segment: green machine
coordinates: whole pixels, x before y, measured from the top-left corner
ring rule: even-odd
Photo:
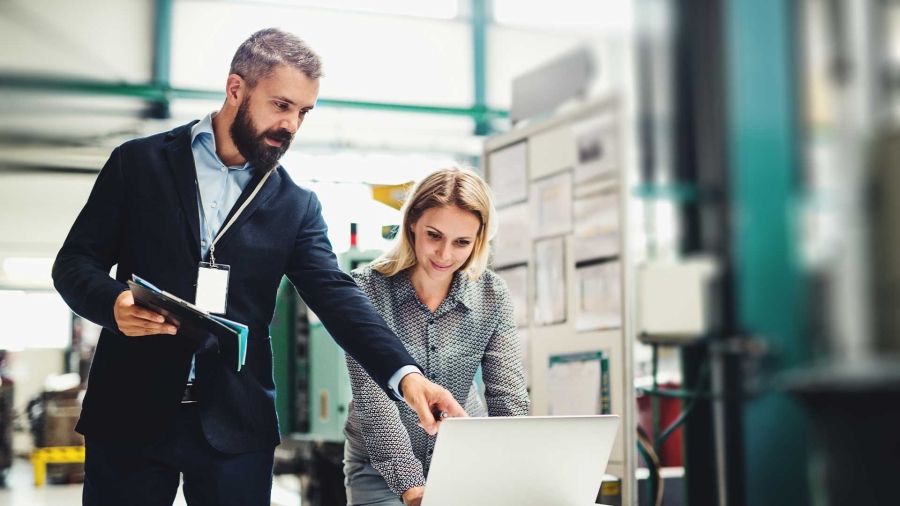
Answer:
[[[344,351],[335,342],[318,318],[310,310],[309,315],[309,374],[308,387],[309,425],[308,436],[323,441],[344,443],[343,429],[352,395]],[[348,272],[368,264],[382,253],[376,250],[361,251],[353,247],[348,251],[338,256],[340,268]]]
[[[277,392],[276,407],[282,434],[307,437],[322,441],[343,442],[344,438],[342,432],[352,394],[343,350],[338,346],[316,316],[305,304],[288,279],[284,278],[279,288],[274,318],[270,329],[274,353],[274,375]],[[375,250],[361,251],[354,247],[337,257],[341,269],[347,272],[368,264],[383,252]]]
[[[285,277],[279,287],[276,310],[270,330],[274,353],[274,377],[277,391],[276,405],[283,442],[281,455],[290,454],[289,462],[276,462],[276,471],[297,473],[302,477],[304,504],[315,505],[345,504],[342,463],[344,440],[343,430],[352,396],[345,355],[316,316],[305,304],[290,282]],[[381,250],[361,251],[353,245],[350,250],[337,256],[340,269],[349,272],[367,264],[380,255]]]
[[[308,309],[286,276],[280,284],[277,296],[275,313],[270,329],[273,349],[274,379],[276,386],[276,410],[278,415],[280,432],[285,436],[295,432],[309,432],[308,391],[309,367],[308,352],[309,348]]]

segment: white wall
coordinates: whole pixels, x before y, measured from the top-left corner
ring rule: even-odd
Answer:
[[[63,75],[112,81],[148,82],[152,74],[154,12],[154,0],[93,0],[89,2],[66,0],[4,0],[0,5],[0,71]]]

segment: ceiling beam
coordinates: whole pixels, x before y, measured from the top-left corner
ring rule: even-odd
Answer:
[[[174,99],[186,99],[224,101],[224,92],[205,90],[174,88],[151,83],[134,84],[130,83],[24,75],[7,75],[0,75],[0,89],[23,91],[132,97],[154,102],[162,102]],[[347,108],[459,116],[466,116],[478,121],[509,117],[507,111],[477,105],[470,107],[452,107],[329,99],[318,99],[317,106],[324,107]]]

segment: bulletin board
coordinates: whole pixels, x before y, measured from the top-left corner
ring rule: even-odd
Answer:
[[[490,139],[485,144],[485,175],[498,197],[499,230],[493,244],[493,269],[507,280],[514,302],[530,396],[532,415],[547,415],[554,411],[576,414],[597,414],[600,385],[595,381],[572,381],[573,374],[594,378],[600,369],[597,360],[604,359],[604,409],[621,417],[621,424],[606,472],[621,479],[623,504],[635,503],[635,416],[631,316],[634,308],[627,295],[632,294],[627,243],[627,134],[620,99],[612,95]],[[570,357],[591,359],[574,361]]]

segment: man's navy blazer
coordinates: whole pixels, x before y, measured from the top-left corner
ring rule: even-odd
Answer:
[[[81,417],[75,429],[90,440],[118,442],[152,442],[173,425],[188,376],[194,349],[184,337],[169,335],[128,337],[118,331],[113,312],[114,303],[133,273],[187,301],[194,301],[200,255],[199,215],[190,124],[165,133],[130,141],[115,149],[100,173],[86,205],[77,218],[52,268],[55,287],[74,312],[104,327],[94,355]],[[352,279],[339,269],[329,241],[320,203],[312,191],[297,186],[282,167],[277,168],[248,206],[215,245],[216,262],[231,266],[226,318],[249,325],[249,340],[245,366],[238,372],[215,352],[201,353],[196,356],[196,384],[203,431],[214,448],[233,453],[273,448],[280,440],[274,399],[273,358],[269,331],[281,279],[285,274],[341,347],[364,367],[376,382],[387,391],[388,380],[400,367],[416,364]],[[258,170],[225,221],[243,204],[264,175]],[[117,268],[115,280],[108,275],[115,264]]]

